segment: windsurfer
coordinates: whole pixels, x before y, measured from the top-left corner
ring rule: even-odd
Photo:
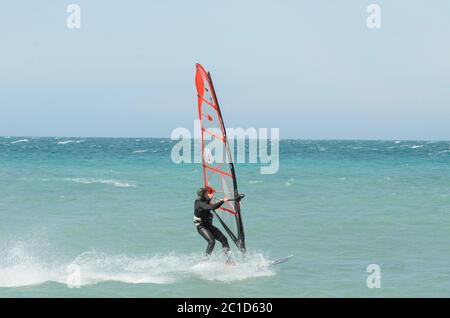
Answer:
[[[223,250],[228,258],[230,249],[227,238],[225,236],[219,229],[212,224],[213,215],[212,211],[220,207],[225,202],[230,200],[226,197],[213,204],[210,203],[215,193],[211,188],[200,188],[197,193],[198,197],[195,201],[194,220],[198,232],[208,243],[206,250],[206,255],[209,256],[213,251],[215,244],[215,240],[218,240],[222,245]]]

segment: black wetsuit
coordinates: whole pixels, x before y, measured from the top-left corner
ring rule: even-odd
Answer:
[[[227,254],[229,250],[229,246],[227,238],[223,234],[219,229],[212,224],[213,215],[211,211],[217,209],[225,202],[221,200],[213,204],[209,204],[209,200],[208,202],[197,199],[195,203],[194,215],[198,233],[208,242],[206,253],[208,255],[210,255],[215,245],[215,240],[217,240],[221,243],[225,253]]]

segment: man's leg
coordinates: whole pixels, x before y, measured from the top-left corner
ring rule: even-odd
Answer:
[[[213,226],[212,225],[211,232],[214,236],[214,238],[220,242],[225,253],[226,254],[228,255],[230,249],[227,238],[226,237],[217,227]]]
[[[197,230],[198,232],[208,243],[206,250],[206,255],[210,255],[212,252],[214,248],[215,244],[215,238],[214,236],[209,229],[202,226],[197,226]]]

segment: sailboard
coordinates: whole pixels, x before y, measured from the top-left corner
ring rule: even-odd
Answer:
[[[226,131],[221,111],[210,73],[205,70],[202,65],[196,63],[195,85],[196,85],[198,100],[198,112],[201,129],[201,139],[202,159],[203,179],[204,185],[208,190],[217,194],[212,198],[212,203],[216,202],[224,197],[228,197],[230,200],[214,211],[214,214],[228,235],[236,245],[241,252],[245,253],[245,238],[240,201],[243,196],[238,190],[236,175],[229,145],[227,138]]]
[[[270,261],[268,265],[271,266],[277,265],[288,261],[289,260],[294,257],[294,255],[291,255],[284,257]]]

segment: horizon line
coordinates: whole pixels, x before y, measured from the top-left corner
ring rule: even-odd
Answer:
[[[148,136],[144,137],[140,136],[56,136],[58,135],[50,136],[16,135],[1,135],[0,138],[8,139],[11,138],[31,138],[35,139],[42,138],[71,138],[102,139],[172,139],[166,136],[162,137],[158,136]],[[317,141],[420,141],[443,142],[449,142],[450,139],[408,139],[396,138],[392,139],[376,138],[309,138],[289,137],[284,138],[280,138],[279,140],[303,140],[308,141],[312,140]],[[256,140],[253,138],[245,138],[245,140]],[[188,138],[194,140],[200,138]],[[175,142],[181,139],[174,139]],[[236,139],[241,140],[244,138],[237,138]],[[269,137],[268,140],[272,140]]]

